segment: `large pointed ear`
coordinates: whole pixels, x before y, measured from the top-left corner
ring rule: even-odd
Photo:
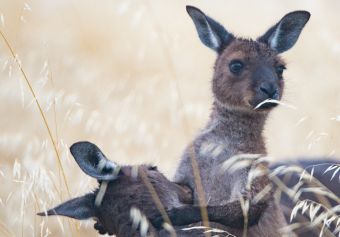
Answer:
[[[200,39],[203,44],[219,53],[231,42],[233,38],[234,38],[232,34],[227,31],[223,26],[211,18],[207,16],[199,9],[195,7],[191,6],[186,6],[186,10],[192,19],[194,23]]]
[[[74,144],[70,147],[70,151],[78,165],[82,169],[84,173],[101,181],[110,181],[116,179],[119,173],[120,167],[112,161],[108,160],[98,147],[94,143],[86,142],[78,142]]]
[[[306,11],[295,11],[287,14],[276,24],[269,29],[264,35],[258,38],[258,41],[265,43],[270,47],[275,50],[279,53],[286,51],[292,47],[296,42],[301,32],[305,25],[308,21],[310,17],[310,13]]]
[[[87,195],[80,197],[72,199],[66,202],[61,204],[56,207],[51,209],[46,212],[41,212],[36,215],[43,216],[47,216],[56,215],[65,216],[76,219],[81,220],[87,219],[89,218],[96,217],[96,212],[94,204],[95,200],[95,195],[93,194],[87,194]]]

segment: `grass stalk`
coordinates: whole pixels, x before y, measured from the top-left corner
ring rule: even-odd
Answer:
[[[139,173],[142,180],[148,189],[155,203],[157,208],[160,212],[163,218],[163,220],[172,226],[171,220],[170,219],[166,212],[166,211],[157,193],[150,181],[146,174],[142,169],[138,169],[138,173]],[[176,237],[176,233],[172,234],[172,236]]]
[[[60,170],[62,175],[67,192],[69,197],[71,197],[71,196],[66,176],[61,160],[61,158],[55,141],[53,138],[52,132],[48,123],[47,119],[34,90],[22,66],[17,57],[14,49],[9,42],[3,31],[0,30],[0,33],[4,41],[19,69],[21,73],[21,74],[25,81],[33,97],[38,108],[40,114],[43,120],[43,122],[46,128],[51,142],[53,146],[54,151],[57,158],[59,170]],[[23,225],[24,221],[23,220],[22,227],[22,237],[24,233],[23,230]],[[73,228],[70,225],[71,229]]]
[[[40,114],[43,120],[43,122],[47,130],[48,134],[53,146],[58,162],[59,167],[62,173],[62,174],[64,181],[69,197],[71,196],[70,193],[68,184],[59,153],[57,148],[56,143],[53,138],[51,130],[41,106],[39,101],[33,88],[25,72],[22,67],[20,62],[19,62],[15,52],[4,33],[0,29],[0,33],[7,47],[10,51],[11,55],[15,61],[27,85],[33,97],[38,108]]]
[[[145,0],[145,4],[149,10],[155,30],[158,32],[160,40],[161,48],[162,48],[164,57],[166,61],[166,64],[171,74],[171,79],[174,81],[175,87],[179,102],[179,105],[182,111],[183,115],[182,119],[187,137],[191,137],[191,133],[189,123],[187,119],[184,114],[184,105],[183,100],[179,86],[178,79],[174,65],[169,51],[164,40],[161,26],[157,22],[156,17],[148,1]],[[209,227],[209,221],[206,206],[205,194],[200,175],[200,173],[196,159],[196,156],[193,144],[192,144],[189,149],[192,168],[198,195],[199,199],[200,210],[204,226]],[[209,232],[204,234],[208,237],[211,236]]]

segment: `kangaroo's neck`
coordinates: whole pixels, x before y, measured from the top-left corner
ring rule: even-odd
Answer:
[[[236,153],[245,153],[262,154],[266,154],[265,142],[264,141],[263,134],[264,127],[268,113],[254,113],[232,109],[227,108],[216,103],[213,104],[213,108],[208,127],[213,125],[214,129],[214,135],[218,137],[218,139],[226,141],[228,148],[233,150]]]

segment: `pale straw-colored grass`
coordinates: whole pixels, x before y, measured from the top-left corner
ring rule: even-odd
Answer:
[[[319,233],[319,236],[339,236],[340,212],[340,198],[317,179],[313,176],[314,172],[314,168],[319,165],[315,165],[312,167],[305,167],[305,169],[295,166],[280,166],[273,171],[270,177],[282,192],[286,193],[295,204],[295,206],[291,212],[290,225],[284,229],[288,230],[312,228]],[[277,179],[276,175],[280,174],[288,175],[286,174],[296,173],[300,175],[300,180],[293,188],[289,188],[283,184],[280,180]],[[323,174],[333,171],[330,181],[333,179],[337,172],[338,164],[329,164],[328,168],[324,170]],[[301,198],[302,193],[310,193],[316,196],[316,201]],[[339,204],[332,207],[329,202],[329,199],[334,201]],[[298,220],[307,220],[307,221],[301,222]],[[340,182],[338,182],[340,186]]]

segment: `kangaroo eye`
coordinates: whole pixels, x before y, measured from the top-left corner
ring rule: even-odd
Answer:
[[[279,77],[282,77],[282,75],[284,71],[286,68],[284,65],[280,65],[278,66],[277,66],[275,70],[276,70],[276,72]]]
[[[241,61],[237,60],[232,60],[229,65],[229,67],[230,71],[234,74],[238,74],[243,70],[244,66],[244,65]]]
[[[158,167],[154,165],[151,166],[150,167],[149,165],[148,170],[156,170],[157,172],[158,168]]]

